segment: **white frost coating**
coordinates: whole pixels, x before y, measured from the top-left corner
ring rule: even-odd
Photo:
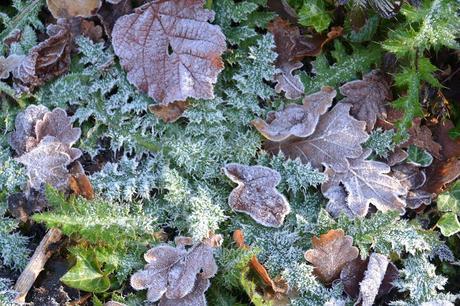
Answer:
[[[372,306],[374,302],[385,275],[389,262],[388,258],[382,254],[372,253],[369,257],[369,261],[367,270],[366,270],[364,279],[360,284],[360,295],[356,305],[362,300],[362,306]]]
[[[425,302],[420,305],[423,306],[454,306],[454,303],[450,302],[451,301],[439,300],[435,300],[433,301]]]

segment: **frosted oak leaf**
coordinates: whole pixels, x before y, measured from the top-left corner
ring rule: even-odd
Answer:
[[[44,137],[49,136],[53,136],[62,143],[71,146],[77,142],[81,135],[81,128],[73,128],[71,119],[64,110],[60,108],[55,108],[52,112],[48,112],[44,115],[42,119],[37,120],[35,127],[35,133],[37,142],[40,142]]]
[[[231,192],[228,201],[231,208],[236,211],[245,213],[251,216],[257,223],[270,227],[279,227],[283,224],[285,216],[290,213],[290,207],[286,198],[274,188],[279,184],[281,178],[280,174],[276,171],[263,166],[249,166],[233,163],[226,165],[223,170],[227,177],[239,185]]]
[[[293,136],[296,137],[306,137],[310,135],[314,132],[319,120],[320,116],[324,114],[332,104],[333,99],[336,95],[336,91],[330,87],[323,87],[321,91],[307,96],[303,100],[303,105],[291,104],[280,111],[268,113],[266,121],[259,119],[255,119],[252,123],[261,134],[268,139],[274,141],[283,141]]]
[[[216,81],[219,73],[223,68],[221,55],[226,49],[225,37],[219,26],[208,24],[214,17],[214,12],[203,8],[204,0],[155,0],[138,8],[131,14],[123,16],[117,20],[112,33],[114,51],[116,55],[120,57],[121,64],[128,73],[127,76],[129,81],[160,103],[166,104],[176,101],[185,101],[188,97],[208,99],[213,98],[213,85]]]
[[[329,189],[341,184],[344,186],[347,193],[346,203],[351,211],[354,215],[364,217],[367,213],[371,202],[377,209],[382,211],[395,210],[404,213],[406,204],[402,198],[407,195],[407,189],[401,184],[399,180],[388,175],[390,168],[387,164],[365,159],[371,154],[370,150],[366,150],[361,156],[355,159],[349,159],[350,167],[348,171],[341,173],[336,172],[330,168],[326,169],[329,180],[322,185],[322,193],[327,196]]]
[[[190,302],[197,303],[189,305],[206,305],[206,301],[204,297],[204,293],[209,286],[209,278],[213,277],[217,271],[217,265],[213,256],[213,248],[220,245],[221,236],[217,235],[196,244],[194,244],[188,251],[180,241],[176,242],[176,247],[172,247],[168,245],[160,245],[149,250],[144,256],[145,259],[148,263],[143,270],[137,272],[131,276],[131,286],[136,290],[141,290],[148,289],[147,294],[147,301],[154,302],[160,300],[160,305],[181,305],[181,303]]]
[[[314,236],[312,239],[312,243],[313,249],[307,250],[305,254],[305,259],[311,263],[315,267],[314,272],[321,281],[328,284],[338,278],[343,267],[349,262],[357,258],[359,253],[358,248],[352,246],[353,242],[353,238],[344,234],[343,230],[340,229],[336,230],[331,230],[325,234],[321,235],[318,237]]]
[[[83,17],[89,17],[94,16],[102,5],[102,0],[47,0],[47,4],[48,8],[52,14],[56,18],[60,18]]]
[[[359,121],[349,115],[350,105],[339,103],[327,113],[321,116],[313,134],[307,137],[290,139],[281,142],[269,141],[265,143],[265,149],[271,153],[276,154],[281,150],[286,157],[293,159],[300,158],[302,162],[309,163],[319,169],[322,165],[327,166],[339,172],[346,172],[349,166],[348,159],[359,157],[362,153],[362,149],[361,144],[367,140],[368,136],[365,130],[365,122]]]

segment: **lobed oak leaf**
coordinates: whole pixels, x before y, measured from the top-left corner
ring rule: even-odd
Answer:
[[[305,97],[302,105],[295,104],[291,104],[284,108],[283,110],[275,112],[269,112],[267,115],[267,120],[255,119],[252,123],[263,136],[272,141],[283,141],[289,138],[296,137],[305,137],[309,136],[314,132],[319,120],[320,116],[324,114],[332,104],[333,99],[336,95],[336,91],[331,87],[323,87],[321,91]]]
[[[69,147],[77,142],[81,135],[81,128],[73,128],[71,117],[67,116],[67,113],[63,109],[59,108],[55,108],[54,110],[45,114],[42,119],[38,119],[35,124],[35,130],[36,142],[39,143],[43,138],[47,136],[51,136],[55,137],[58,141],[69,146]]]
[[[341,271],[347,263],[358,257],[359,253],[358,248],[352,246],[353,242],[353,238],[344,234],[343,230],[340,229],[336,230],[331,230],[325,234],[323,234],[318,237],[312,237],[312,243],[313,249],[306,250],[305,259],[314,265],[314,274],[322,281],[328,284],[339,277]]]
[[[112,42],[116,56],[120,57],[121,64],[128,73],[127,77],[130,82],[156,100],[163,104],[167,104],[176,101],[185,101],[187,97],[209,99],[213,97],[213,84],[217,81],[217,76],[223,68],[221,55],[226,49],[225,37],[219,27],[208,23],[215,16],[212,11],[203,9],[204,0],[155,0],[138,8],[131,14],[123,16],[117,20],[112,33]]]
[[[59,18],[84,17],[89,17],[94,16],[102,5],[102,0],[46,0],[48,8],[52,14],[56,19]]]
[[[287,141],[279,142],[269,141],[265,143],[265,149],[271,153],[276,154],[280,151],[287,157],[293,159],[300,158],[303,163],[311,163],[314,167],[319,168],[323,165],[329,167],[338,172],[345,172],[349,167],[348,158],[358,158],[362,153],[361,144],[367,140],[368,136],[365,130],[365,122],[359,121],[350,116],[349,112],[351,105],[339,103],[327,113],[321,116],[318,124],[313,134],[305,138],[289,139]]]
[[[377,118],[385,119],[386,115],[386,103],[392,99],[390,84],[383,74],[380,70],[374,70],[363,76],[362,80],[357,80],[346,83],[339,88],[341,94],[346,97],[340,101],[343,103],[349,103],[352,105],[351,114],[359,120],[367,122],[367,130],[369,131],[373,129]]]
[[[13,72],[13,76],[22,82],[22,85],[31,90],[35,87],[39,86],[59,75],[67,72],[70,64],[70,57],[72,41],[72,36],[69,25],[65,23],[61,23],[56,25],[52,24],[47,27],[47,32],[50,37],[44,41],[30,49],[29,53],[20,64]]]
[[[6,57],[0,56],[0,80],[9,78],[11,72],[13,72],[20,64],[24,59],[24,55],[19,55],[13,54]]]
[[[283,224],[285,217],[290,211],[290,207],[286,198],[274,188],[279,184],[281,178],[280,174],[276,171],[263,166],[248,166],[234,163],[230,163],[223,168],[225,175],[238,185],[231,193],[229,197],[228,202],[231,208],[236,211],[245,213],[252,217],[258,223],[270,227],[279,227]]]
[[[41,188],[42,184],[49,184],[58,189],[66,188],[68,186],[69,172],[66,167],[72,162],[81,156],[81,152],[79,149],[71,148],[67,145],[60,143],[55,137],[47,136],[32,150],[15,159],[26,166],[29,179],[30,186],[37,190]]]
[[[198,303],[190,305],[207,305],[203,295],[209,286],[209,278],[213,277],[217,271],[217,265],[213,257],[213,252],[212,248],[216,246],[216,241],[221,240],[221,236],[217,235],[192,246],[190,250],[186,250],[184,245],[180,245],[173,247],[166,245],[160,245],[149,250],[144,256],[147,263],[144,270],[139,271],[131,276],[131,286],[136,290],[148,289],[147,296],[148,301],[153,302],[160,300],[160,305],[173,305],[174,303],[191,301]]]
[[[348,172],[338,173],[331,168],[327,168],[326,173],[330,179],[321,186],[323,194],[327,195],[329,189],[341,184],[344,186],[347,193],[346,203],[354,215],[364,217],[368,212],[370,202],[380,211],[396,210],[403,213],[406,205],[405,201],[401,198],[407,196],[407,190],[397,179],[387,175],[390,171],[390,167],[384,163],[365,159],[370,155],[371,150],[366,150],[361,156],[355,159],[349,159],[350,165]]]

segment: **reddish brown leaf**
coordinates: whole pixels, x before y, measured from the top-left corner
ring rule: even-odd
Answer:
[[[69,185],[74,194],[82,196],[88,200],[92,200],[94,197],[94,191],[91,183],[89,179],[85,174],[83,168],[79,162],[76,162],[74,166],[70,170],[71,175],[69,179]]]
[[[24,87],[29,87],[29,91],[35,87],[41,85],[57,76],[67,72],[70,64],[70,55],[72,40],[72,35],[68,24],[61,24],[57,25],[48,25],[47,32],[50,37],[31,49],[29,53],[13,73],[14,77],[22,82]]]
[[[149,110],[165,122],[168,123],[174,122],[181,117],[185,110],[188,108],[189,104],[187,101],[177,101],[175,102],[164,105],[165,104],[153,104],[149,106]]]
[[[414,145],[422,149],[424,149],[430,153],[438,159],[442,159],[441,152],[441,145],[433,140],[432,134],[430,129],[426,126],[421,124],[421,119],[416,117],[413,121],[412,126],[408,131],[410,137],[408,141],[400,146],[406,148],[410,146],[410,145]]]
[[[52,14],[56,18],[68,18],[80,16],[81,17],[90,17],[95,15],[102,4],[102,0],[47,0],[47,4],[48,8]]]
[[[331,87],[323,87],[321,91],[307,96],[303,100],[303,105],[291,104],[280,111],[267,113],[267,121],[260,119],[253,120],[252,123],[263,136],[272,141],[283,141],[294,137],[305,137],[309,136],[314,132],[319,120],[320,116],[324,114],[332,104],[333,99],[336,95],[336,91]]]
[[[460,176],[460,160],[455,158],[451,158],[450,160],[444,161],[435,160],[427,169],[427,181],[422,189],[430,193],[438,194],[443,191],[444,186],[452,182]]]
[[[218,26],[209,24],[208,21],[213,19],[214,15],[212,11],[203,9],[204,0],[166,0],[150,2],[136,9],[133,14],[126,15],[118,19],[112,33],[112,42],[115,52],[120,58],[121,64],[128,73],[128,80],[151,97],[163,104],[167,104],[176,101],[185,101],[188,97],[208,99],[213,98],[213,84],[217,81],[217,77],[223,66],[221,55],[226,49],[225,37]]]
[[[460,137],[455,140],[450,137],[448,133],[453,127],[454,129],[454,124],[449,120],[443,121],[445,122],[440,122],[433,127],[433,135],[435,140],[441,145],[442,149],[441,154],[445,159],[456,158],[460,158]]]
[[[117,20],[122,16],[130,13],[133,11],[132,2],[131,0],[122,0],[117,3],[109,3],[109,1],[105,1],[102,5],[97,14],[97,16],[101,23],[108,37],[111,37],[113,28]]]
[[[297,15],[295,11],[289,4],[287,0],[268,0],[267,2],[267,6],[270,10],[275,12],[284,19],[288,20],[291,24],[297,24],[298,20],[298,19]]]
[[[314,274],[322,281],[328,284],[339,277],[341,271],[346,264],[358,257],[359,253],[358,248],[352,246],[353,242],[353,238],[344,234],[343,230],[340,229],[336,230],[330,230],[329,232],[318,237],[314,236],[312,239],[312,243],[313,249],[308,250],[305,254],[305,259],[314,265]]]
[[[364,76],[362,80],[357,80],[346,83],[340,87],[340,93],[346,97],[340,101],[343,103],[348,103],[352,104],[351,113],[353,115],[359,120],[367,122],[367,130],[369,131],[373,129],[377,118],[386,118],[386,103],[392,99],[390,84],[386,77],[378,70],[373,70]]]
[[[332,27],[330,31],[327,35],[321,34],[316,33],[310,36],[296,36],[292,38],[294,41],[294,47],[291,52],[292,54],[291,60],[300,60],[308,56],[316,56],[320,54],[324,45],[336,38],[342,35],[343,31],[343,27],[337,26],[339,27]]]

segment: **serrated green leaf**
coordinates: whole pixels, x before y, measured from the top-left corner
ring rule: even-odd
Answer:
[[[459,232],[460,232],[460,223],[456,214],[451,212],[447,212],[449,213],[446,213],[438,220],[437,225],[440,229],[442,234],[445,236],[451,236]]]
[[[413,145],[411,145],[407,151],[408,154],[407,161],[408,162],[416,166],[423,167],[428,167],[433,161],[433,156],[425,150],[424,150]]]

